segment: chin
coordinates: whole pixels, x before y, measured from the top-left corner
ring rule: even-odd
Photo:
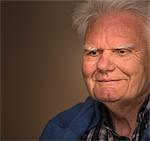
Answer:
[[[95,96],[95,99],[100,102],[104,103],[108,102],[107,103],[111,102],[109,103],[114,103],[120,101],[120,99],[118,98],[112,98],[108,97],[110,98],[106,97],[101,97]]]
[[[109,87],[105,88],[107,87],[100,88],[96,88],[96,86],[93,90],[93,95],[95,98],[96,99],[99,101],[106,102],[114,102],[118,101],[122,99],[124,95],[123,92],[120,91],[114,87]]]
[[[123,95],[120,94],[122,93],[117,93],[116,91],[112,90],[108,90],[104,91],[94,92],[94,94],[93,95],[96,100],[103,102],[116,102],[121,100],[123,96]]]

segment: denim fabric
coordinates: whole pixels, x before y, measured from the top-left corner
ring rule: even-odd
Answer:
[[[65,111],[59,114],[47,123],[47,124],[42,133],[40,137],[40,141],[53,141],[55,140],[76,141],[87,131],[91,129],[97,125],[97,124],[101,119],[101,103],[96,101],[89,97],[88,97],[84,103],[80,103]],[[150,121],[148,127],[145,131],[144,134],[142,141],[149,141],[150,125]]]

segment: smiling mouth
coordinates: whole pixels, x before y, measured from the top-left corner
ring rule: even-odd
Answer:
[[[97,80],[97,82],[102,83],[114,83],[122,81],[124,79],[119,79],[117,80]]]

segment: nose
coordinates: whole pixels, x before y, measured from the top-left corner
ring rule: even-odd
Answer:
[[[111,57],[111,54],[107,52],[108,53],[104,52],[107,50],[105,50],[101,55],[97,63],[97,67],[100,72],[102,73],[113,72],[111,71],[115,70],[115,66],[116,66],[114,62],[113,61],[113,57]]]

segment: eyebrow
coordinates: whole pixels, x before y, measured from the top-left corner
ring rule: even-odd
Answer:
[[[83,49],[86,51],[90,51],[100,49],[98,48],[97,48],[85,45]]]
[[[135,45],[133,44],[124,44],[126,45],[121,45],[114,47],[114,49],[125,49],[129,48],[130,49],[134,49],[135,47]],[[113,49],[113,48],[112,48],[112,49]]]
[[[135,45],[133,44],[123,44],[125,45],[121,45],[111,48],[112,49],[108,49],[106,50],[120,49],[129,49],[127,48],[132,49],[136,48],[135,47]],[[88,45],[84,45],[84,48],[82,48],[86,51],[100,50],[105,50],[105,49],[93,47]]]

